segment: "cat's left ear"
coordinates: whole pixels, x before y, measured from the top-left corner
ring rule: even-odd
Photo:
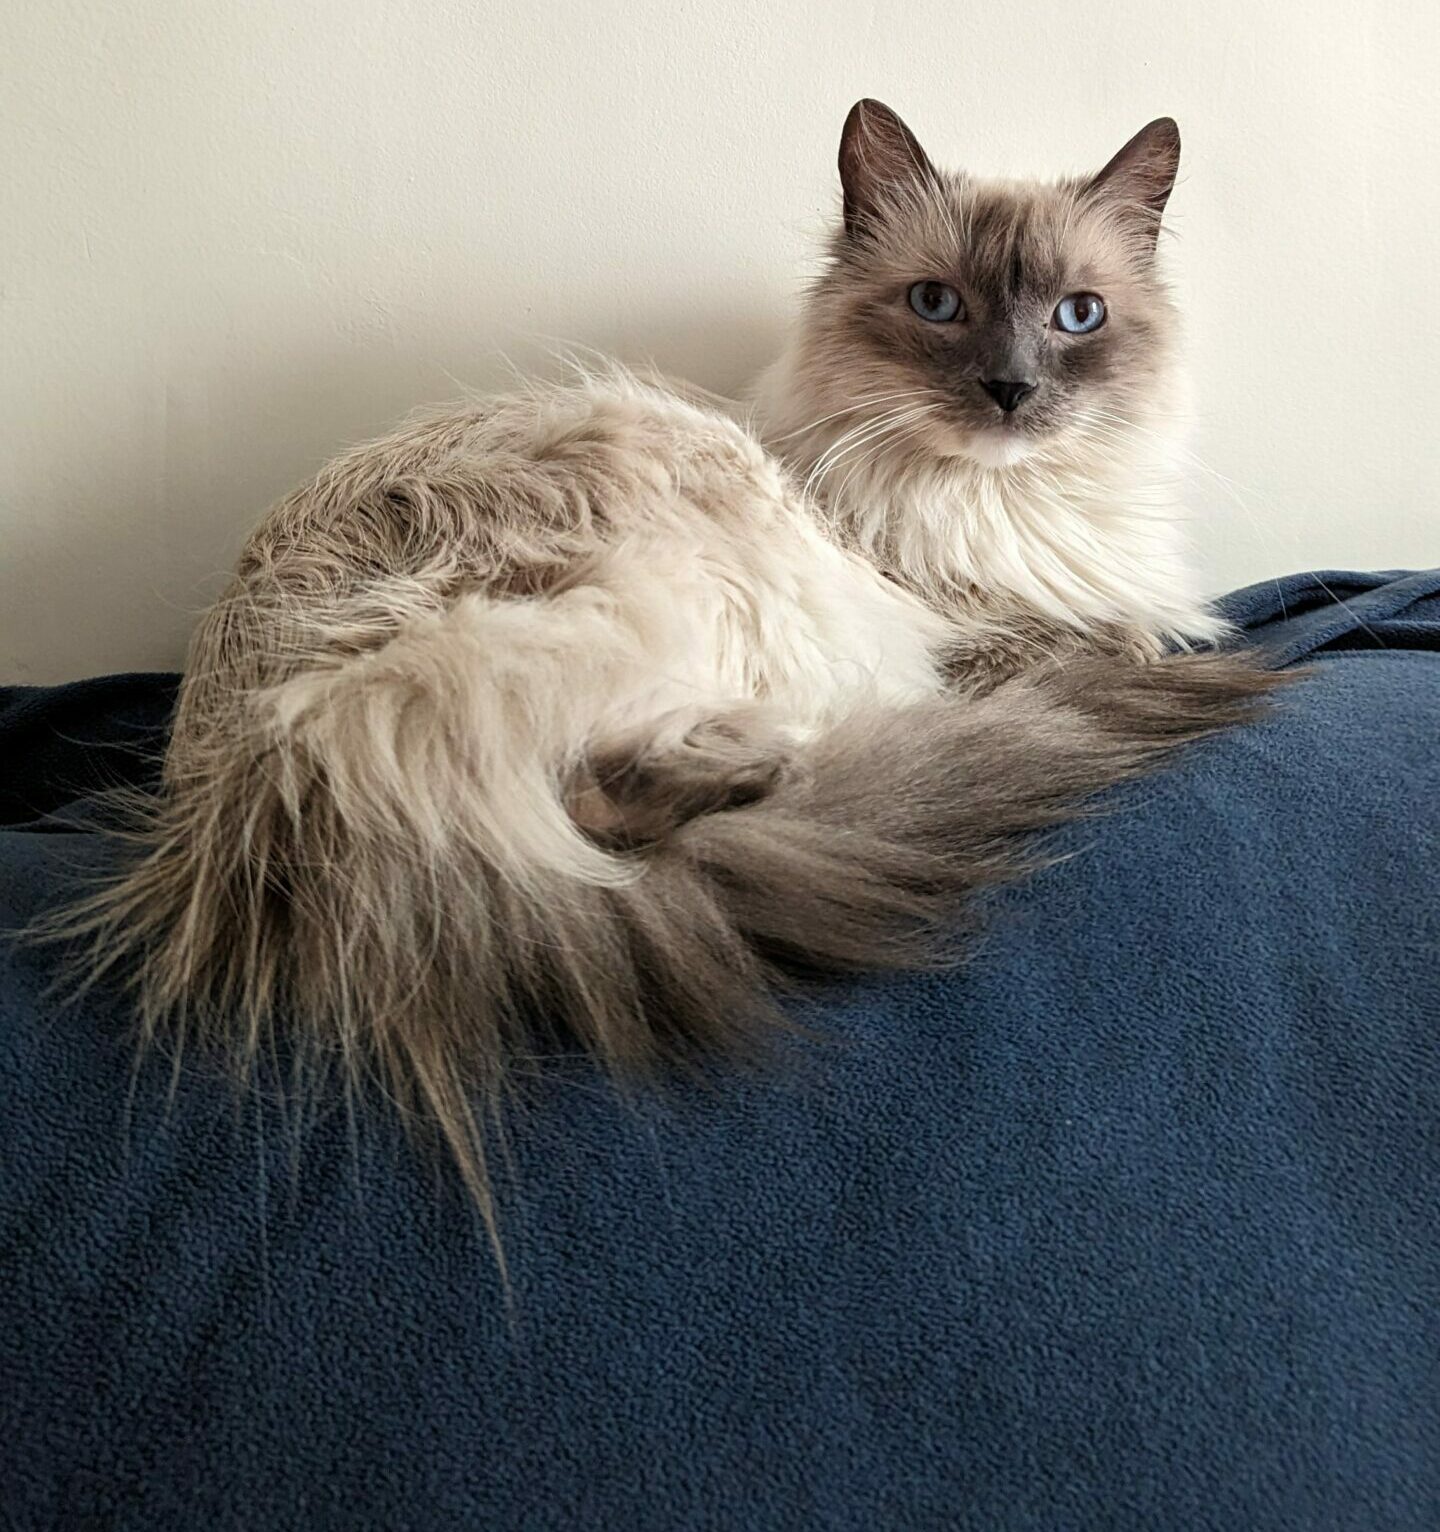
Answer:
[[[1162,215],[1172,190],[1178,170],[1181,148],[1178,126],[1173,119],[1166,117],[1151,122],[1131,139],[1085,187],[1089,195],[1110,200],[1133,212],[1145,228],[1152,250],[1157,239]]]

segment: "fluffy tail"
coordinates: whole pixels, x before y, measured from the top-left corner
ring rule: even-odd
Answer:
[[[955,955],[964,896],[1024,868],[1026,834],[1058,822],[1097,791],[1145,770],[1172,748],[1245,718],[1277,680],[1240,655],[1189,655],[1142,666],[1087,661],[1007,684],[980,700],[939,698],[910,708],[870,709],[791,752],[770,751],[738,725],[691,733],[675,746],[581,760],[531,759],[500,771],[466,665],[424,676],[383,651],[255,697],[233,699],[234,733],[174,740],[164,792],[150,803],[116,879],[61,921],[65,935],[87,937],[91,977],[119,966],[134,987],[145,1036],[219,1044],[245,1072],[279,1036],[356,1082],[378,1079],[411,1117],[443,1138],[487,1218],[493,1221],[482,1128],[517,1060],[564,1039],[620,1074],[753,1044],[780,1018],[774,994],[793,974],[934,965]]]

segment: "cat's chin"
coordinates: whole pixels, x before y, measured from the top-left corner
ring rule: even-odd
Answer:
[[[966,459],[980,467],[990,469],[1003,469],[1016,466],[1034,455],[1038,449],[1038,444],[1030,438],[1007,431],[977,432],[956,443],[950,455]]]

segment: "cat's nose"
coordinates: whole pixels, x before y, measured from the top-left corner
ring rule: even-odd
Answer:
[[[1033,381],[1012,379],[981,379],[981,386],[1000,407],[1006,413],[1013,412],[1023,400],[1035,391],[1036,385]]]

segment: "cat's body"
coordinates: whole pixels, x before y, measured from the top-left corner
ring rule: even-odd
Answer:
[[[1135,506],[1057,505],[1114,578],[1068,581],[1040,526],[1006,528],[1006,483],[988,469],[915,461],[889,480],[890,507],[831,490],[823,511],[788,468],[733,421],[674,390],[617,371],[436,416],[338,460],[269,515],[247,547],[232,586],[195,635],[159,798],[146,806],[137,853],[66,929],[91,933],[98,970],[131,959],[147,1036],[173,1024],[227,1047],[246,1068],[282,1027],[307,1059],[370,1075],[441,1132],[482,1200],[487,1196],[474,1101],[495,1099],[514,1057],[562,1036],[621,1071],[754,1037],[786,973],[929,962],[951,949],[961,895],[1020,866],[1015,840],[1182,742],[1242,717],[1270,680],[1245,660],[1223,655],[1159,656],[1166,640],[1203,640],[1215,625],[1171,577],[1170,555]],[[795,441],[802,478],[823,438],[787,423],[783,369],[771,380],[771,433]],[[957,482],[973,486],[967,518],[947,529]],[[1147,598],[1126,600],[1152,557],[1157,575]]]

